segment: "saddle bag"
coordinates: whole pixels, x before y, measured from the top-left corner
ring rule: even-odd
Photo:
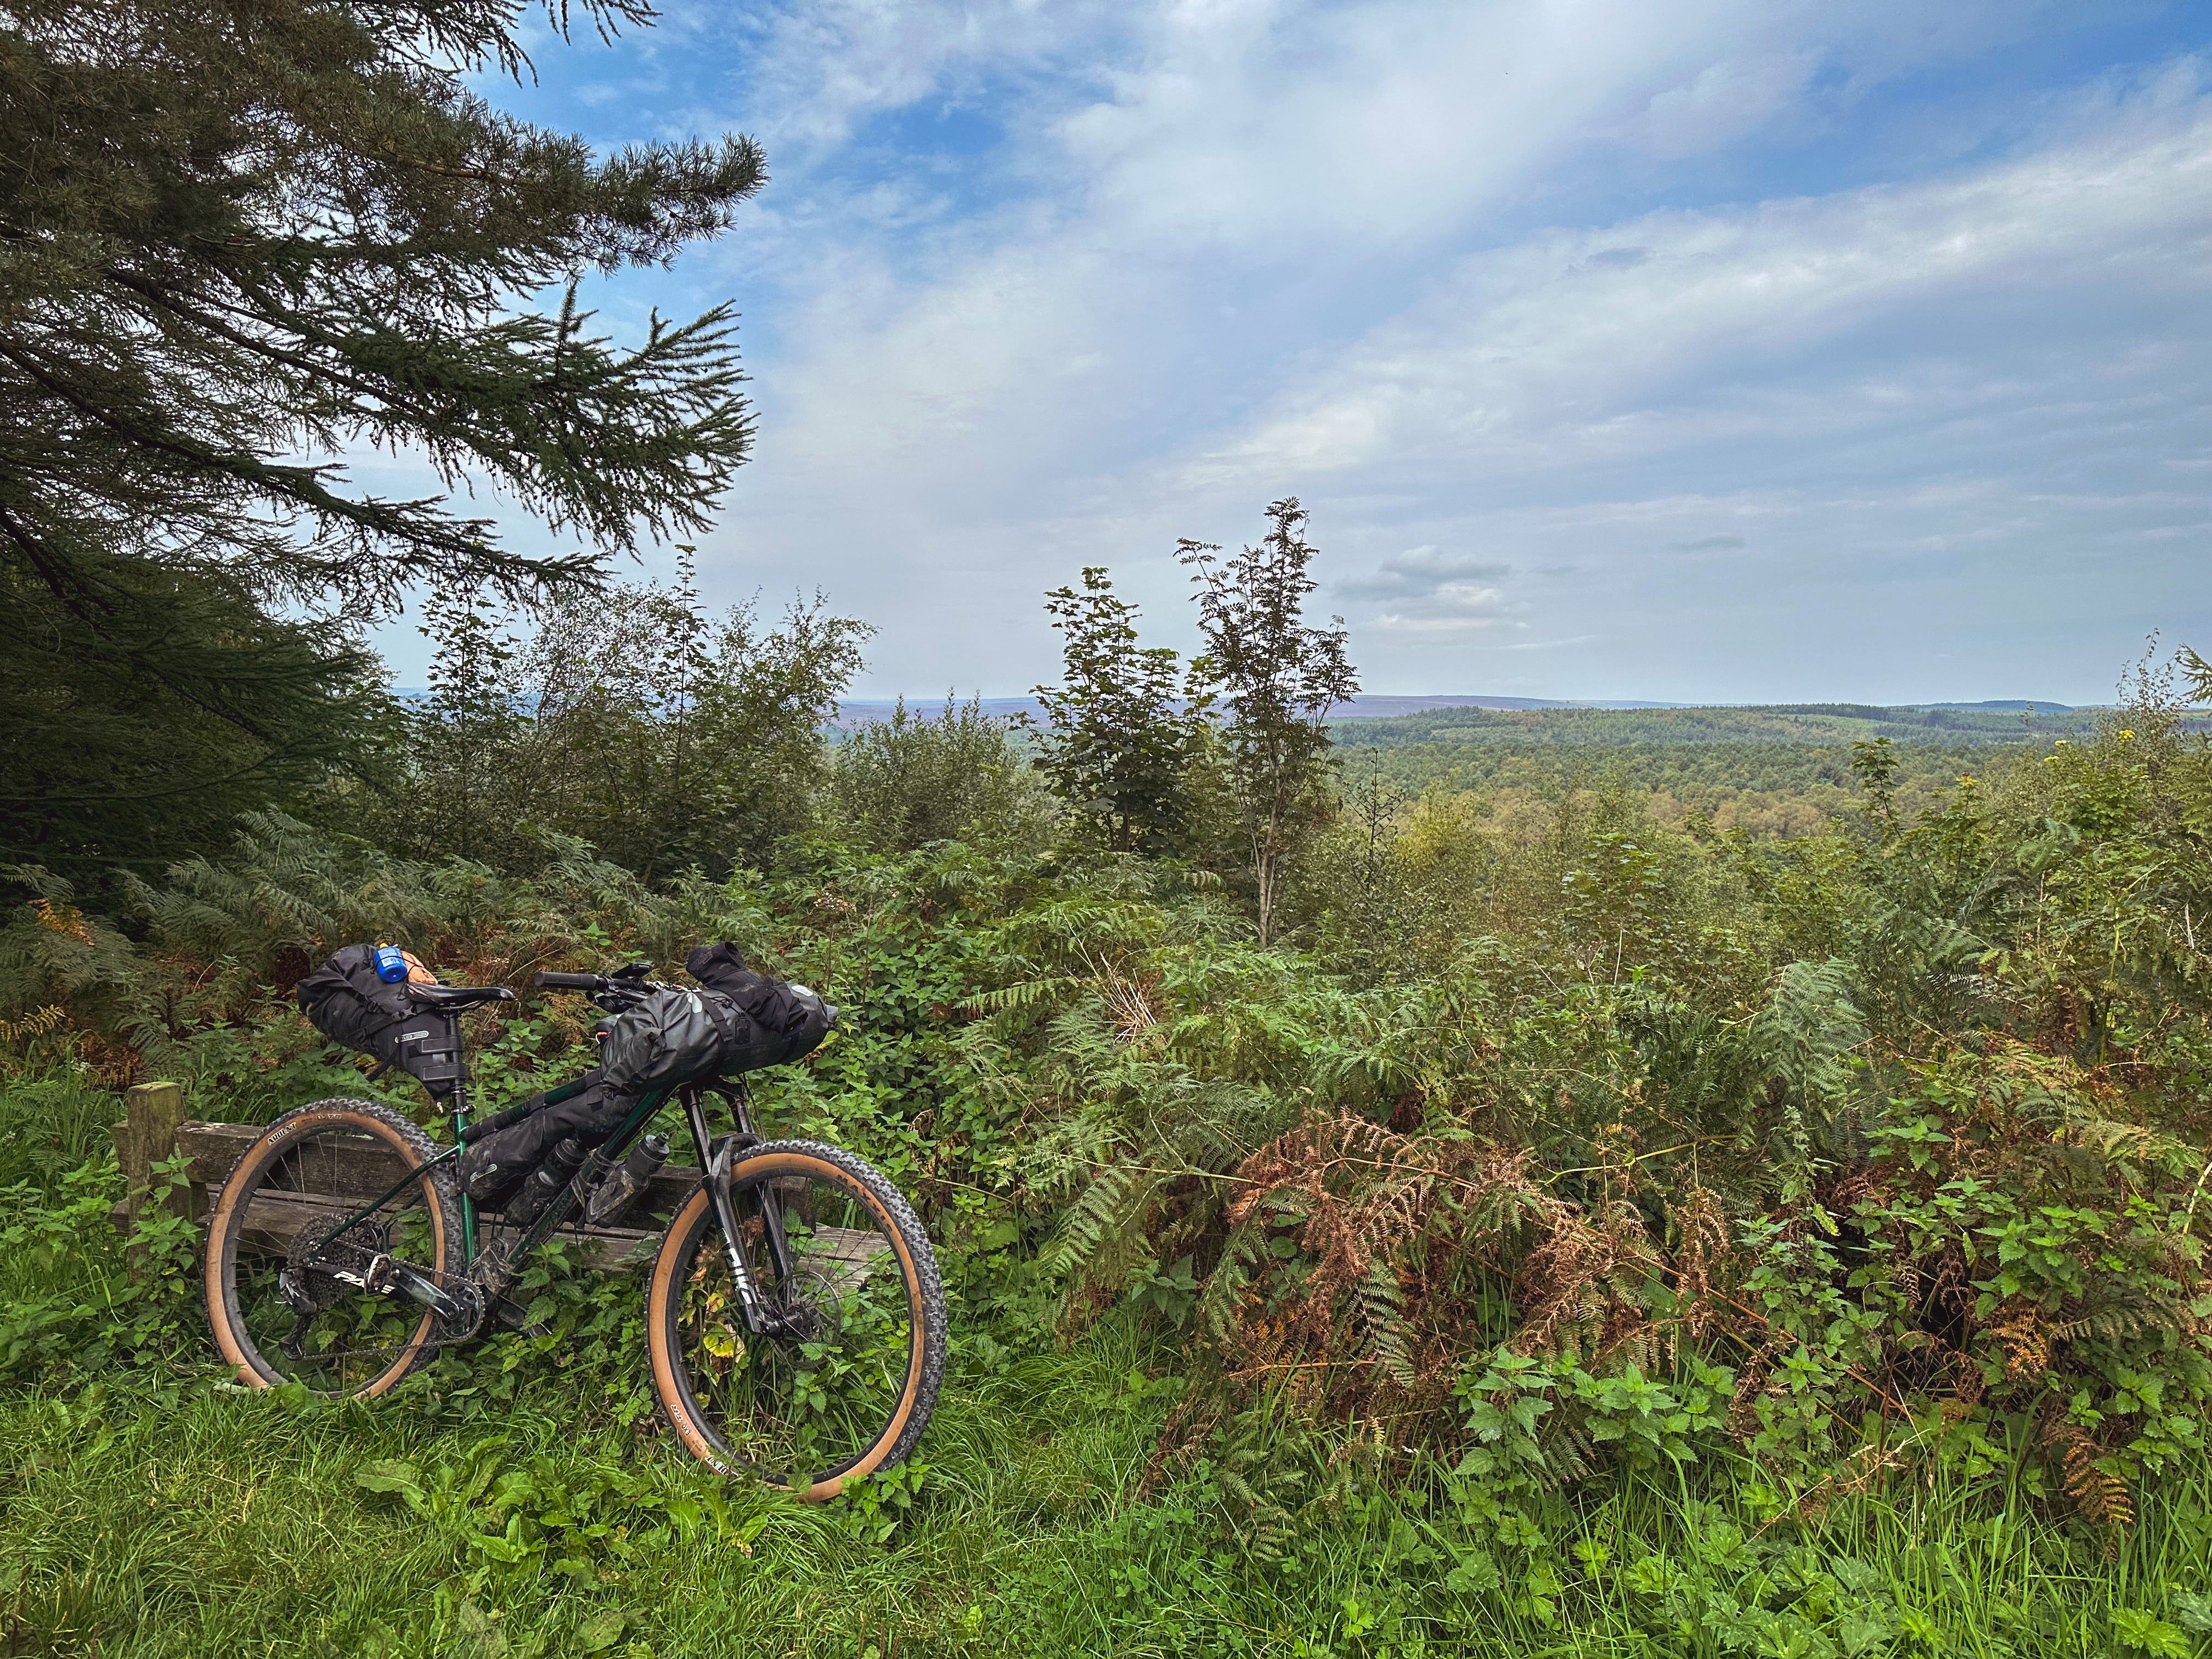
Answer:
[[[295,992],[299,1006],[313,1024],[327,1037],[415,1077],[436,1097],[450,1094],[462,1073],[463,1049],[457,1013],[420,1009],[407,994],[404,984],[388,984],[378,978],[371,945],[343,946],[300,982]]]

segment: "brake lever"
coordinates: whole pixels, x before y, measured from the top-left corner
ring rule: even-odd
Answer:
[[[609,985],[592,994],[590,1000],[606,1012],[618,1015],[637,1006],[653,994],[678,988],[664,983],[641,980]]]

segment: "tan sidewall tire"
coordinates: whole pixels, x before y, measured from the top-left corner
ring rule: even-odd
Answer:
[[[235,1261],[235,1235],[242,1230],[248,1194],[275,1152],[307,1133],[338,1127],[376,1136],[417,1167],[426,1161],[427,1138],[413,1125],[387,1107],[367,1101],[332,1101],[301,1108],[277,1119],[252,1144],[227,1179],[208,1223],[205,1287],[206,1309],[217,1346],[240,1382],[257,1390],[278,1385],[288,1379],[262,1367],[234,1328],[228,1264]],[[374,1398],[391,1389],[432,1351],[429,1342],[434,1316],[427,1310],[400,1359],[349,1398]],[[441,1276],[452,1246],[450,1198],[432,1177],[438,1201],[429,1204],[436,1258],[428,1267]]]
[[[690,1412],[674,1338],[682,1297],[681,1264],[692,1251],[695,1233],[713,1231],[708,1194],[702,1184],[672,1218],[655,1260],[647,1299],[648,1346],[655,1392],[677,1434],[690,1454],[726,1476],[756,1472],[732,1464]],[[811,1503],[839,1496],[847,1480],[868,1475],[882,1466],[905,1436],[918,1408],[926,1414],[933,1406],[941,1374],[944,1328],[941,1292],[934,1310],[928,1304],[938,1281],[933,1261],[918,1264],[902,1221],[920,1231],[909,1212],[881,1215],[884,1231],[893,1243],[909,1293],[913,1335],[905,1389],[880,1437],[852,1467],[792,1494]],[[744,1158],[732,1171],[733,1180],[800,1174],[828,1181],[865,1196],[872,1207],[881,1207],[881,1198],[838,1160],[770,1145]],[[937,1367],[930,1365],[932,1341],[939,1348]]]

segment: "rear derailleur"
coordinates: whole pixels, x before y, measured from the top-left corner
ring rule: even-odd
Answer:
[[[288,1357],[296,1361],[307,1358],[303,1341],[316,1316],[352,1291],[408,1302],[429,1310],[435,1317],[431,1342],[438,1346],[457,1345],[477,1335],[489,1317],[508,1328],[536,1334],[523,1310],[498,1292],[502,1286],[470,1277],[453,1277],[442,1283],[375,1246],[380,1240],[342,1240],[321,1246],[303,1237],[276,1278],[279,1293],[295,1316],[295,1324],[278,1346]]]

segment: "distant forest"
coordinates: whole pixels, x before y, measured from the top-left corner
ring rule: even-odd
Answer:
[[[1984,778],[2055,745],[2091,737],[2100,712],[2084,708],[2039,714],[2002,710],[1816,703],[1682,708],[1433,709],[1407,715],[1333,720],[1332,735],[1348,784],[1409,793],[1479,792],[1489,813],[1503,816],[1583,790],[1644,794],[1654,818],[1678,830],[1702,813],[1718,830],[1741,830],[1757,836],[1811,835],[1864,810],[1851,770],[1852,744],[1888,738],[1896,756],[1896,801],[1908,815],[1927,810],[1963,777]],[[2190,730],[2212,729],[2212,717],[2185,718]]]

